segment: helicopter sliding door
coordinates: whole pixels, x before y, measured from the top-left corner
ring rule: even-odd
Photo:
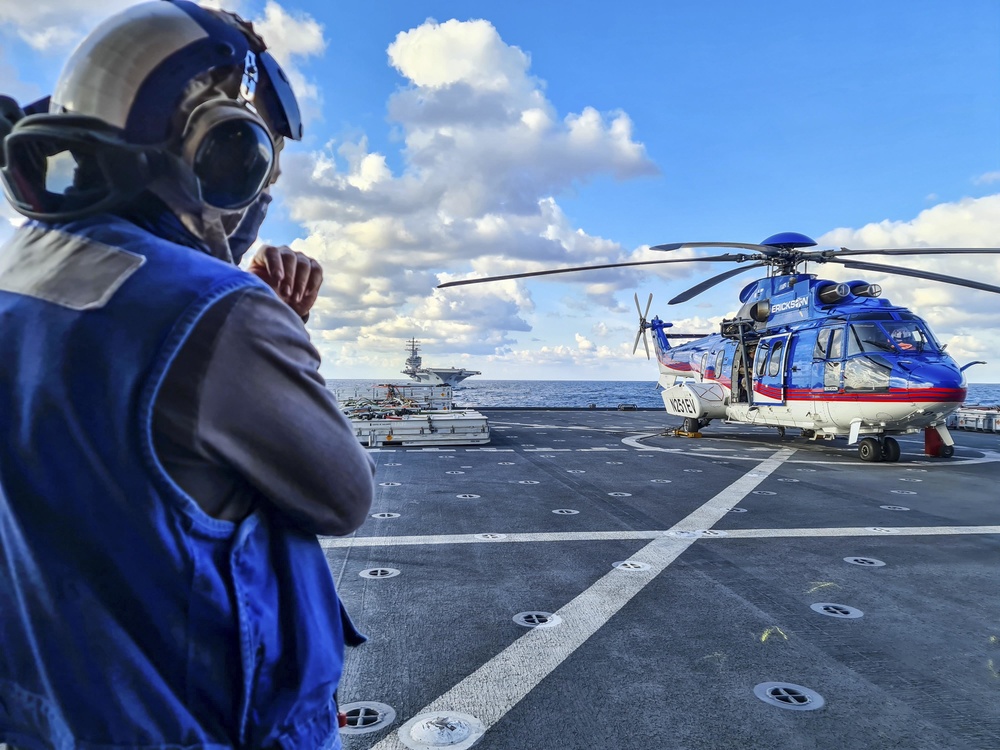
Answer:
[[[758,344],[754,360],[753,380],[754,384],[751,403],[756,406],[765,405],[783,405],[786,399],[786,384],[788,345],[791,334],[785,334],[761,338]]]

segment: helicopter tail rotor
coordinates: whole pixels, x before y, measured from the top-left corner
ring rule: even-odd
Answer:
[[[650,355],[647,338],[645,332],[650,326],[646,319],[651,305],[652,297],[652,292],[649,295],[645,312],[643,312],[639,302],[637,293],[634,293],[634,299],[639,317],[639,328],[635,340],[633,348],[633,355],[636,353],[640,337],[643,342],[647,358],[650,359]]]

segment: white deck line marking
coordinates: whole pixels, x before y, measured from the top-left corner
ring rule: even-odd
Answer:
[[[327,549],[351,547],[381,547],[450,544],[494,544],[520,542],[600,541],[655,539],[663,536],[665,532],[661,530],[643,531],[614,531],[515,533],[504,532],[507,538],[484,540],[472,535],[389,536],[377,537],[320,538],[321,548]]]
[[[418,712],[453,711],[468,713],[482,721],[487,731],[638,593],[697,539],[660,536],[628,558],[651,566],[649,570],[624,572],[613,569],[555,613],[562,618],[561,627],[534,629],[519,638],[503,651]],[[711,527],[754,488],[781,465],[794,451],[781,450],[755,468],[755,477],[743,476],[674,526],[671,530],[685,530]],[[375,745],[373,750],[406,750],[395,731]]]
[[[680,448],[664,448],[645,445],[639,441],[652,437],[659,437],[659,433],[647,433],[628,436],[621,439],[621,443],[639,451],[654,451],[668,453],[682,453],[699,457],[713,457],[744,461],[759,461],[759,456],[741,456],[727,455],[723,452],[737,450],[732,448],[719,448],[703,446],[688,449]],[[948,468],[1000,461],[1000,452],[984,449],[972,448],[983,455],[979,457],[961,457],[957,456],[947,459],[935,459],[922,456],[915,458],[910,454],[905,454],[897,466],[908,467],[915,464],[928,468]],[[881,470],[886,470],[886,466],[880,462],[864,462],[857,459],[855,451],[845,451],[843,459],[808,458],[806,457],[788,461],[795,464],[849,465],[853,467],[877,467]],[[753,451],[774,450],[769,447],[755,447],[747,446],[738,450]]]
[[[506,538],[487,540],[477,538],[473,535],[394,536],[345,538],[319,538],[322,549],[353,547],[382,547],[450,544],[486,544],[632,540],[655,539],[664,536],[665,530],[635,531],[623,531],[562,532],[558,533],[507,533]],[[726,537],[703,537],[707,540],[758,538],[841,537],[854,536],[884,536],[884,533],[860,527],[829,527],[825,528],[788,528],[726,529]],[[1000,526],[975,526],[891,527],[897,536],[996,534],[1000,534]]]
[[[875,532],[868,528],[845,527],[841,528],[827,528],[761,529],[727,530],[727,538],[784,538],[807,537],[840,537],[885,536],[884,532]],[[884,527],[880,528],[891,528],[895,536],[948,535],[989,534],[1000,534],[1000,526],[949,526],[927,527]],[[714,537],[703,537],[707,540]]]

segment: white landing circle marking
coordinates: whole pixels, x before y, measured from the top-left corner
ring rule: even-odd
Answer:
[[[386,512],[381,512],[370,515],[372,518],[381,519],[391,519],[400,517],[400,514],[396,513]]]
[[[387,463],[383,465],[389,467],[397,467],[402,465],[399,463]]]
[[[620,461],[606,461],[605,463],[609,465],[621,465],[624,463]]]
[[[642,440],[661,436],[660,433],[644,433],[622,438],[621,443],[639,451],[697,455],[701,457],[714,457],[756,462],[761,460],[759,456],[739,455],[728,455],[722,452],[734,449],[727,448],[699,446],[698,448],[665,448],[642,444]],[[785,463],[800,464],[846,466],[862,469],[877,467],[883,469],[881,462],[855,462],[853,454],[846,451],[842,454],[824,454],[828,458],[803,458],[791,459]],[[979,457],[956,456],[941,464],[927,463],[930,468],[941,469],[961,465],[1000,462],[1000,452],[991,450],[973,449],[980,453]],[[747,447],[742,450],[776,450],[773,448]],[[906,469],[914,471],[927,471],[927,469]]]
[[[699,469],[684,469],[683,471],[687,473],[703,473],[703,470]]]
[[[574,470],[570,469],[572,470],[567,470],[567,472],[565,473],[582,474],[587,472],[584,470]]]
[[[515,465],[515,462],[498,462],[498,465],[505,466]]]
[[[378,485],[384,487],[390,487],[401,486],[401,483],[397,482],[382,482]]]
[[[618,561],[613,563],[611,567],[621,570],[632,572],[650,570],[651,566],[649,564],[638,561],[628,560],[624,561]]]
[[[462,494],[456,495],[456,498],[461,499],[479,499],[481,496],[477,494],[469,494],[465,493],[467,494]]]
[[[539,481],[533,480],[520,480],[519,479],[518,484],[529,485],[535,485],[539,484]]]
[[[650,479],[652,480],[648,480],[652,483],[671,483],[672,481],[673,480],[665,479]]]
[[[609,492],[607,496],[616,497],[628,497],[632,496],[631,493],[621,492]]]
[[[879,507],[883,509],[894,511],[908,511],[911,509],[905,506],[891,505],[880,505]]]
[[[449,471],[444,472],[449,475],[461,475],[465,473],[464,471],[458,470],[453,470]]]
[[[553,514],[566,515],[573,515],[581,513],[578,510],[561,508],[562,509],[556,509],[552,511]]]

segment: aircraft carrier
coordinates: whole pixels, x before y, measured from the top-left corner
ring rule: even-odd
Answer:
[[[764,748],[997,750],[1000,739],[1000,435],[954,431],[956,453],[950,460],[924,456],[922,435],[902,439],[899,463],[863,463],[844,441],[812,442],[765,429],[713,423],[700,438],[675,437],[663,411],[483,409],[492,427],[489,446],[373,449],[378,487],[371,519],[351,537],[321,539],[342,597],[368,642],[350,651],[338,698],[350,721],[342,733],[345,749],[478,748],[493,750],[671,750]]]

